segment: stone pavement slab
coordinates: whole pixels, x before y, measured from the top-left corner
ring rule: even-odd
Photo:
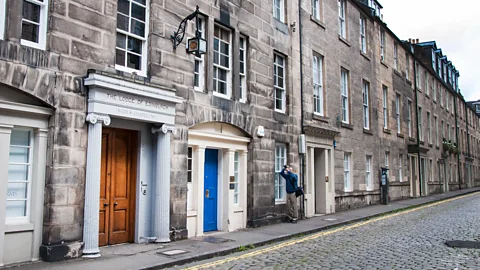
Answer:
[[[67,261],[50,263],[46,262],[39,262],[7,267],[8,269],[23,270],[40,270],[44,269],[53,270],[67,269],[71,270],[84,269],[92,270],[101,269],[159,269],[165,267],[169,267],[229,254],[238,251],[282,241],[290,238],[312,233],[348,223],[356,222],[391,212],[450,198],[474,192],[480,192],[480,188],[473,188],[425,197],[392,202],[388,205],[375,205],[333,214],[316,217],[300,221],[296,224],[284,223],[256,228],[251,228],[229,233],[225,232],[210,233],[205,236],[164,244],[128,244],[105,247],[101,248],[102,257],[95,259],[89,259],[79,258]]]

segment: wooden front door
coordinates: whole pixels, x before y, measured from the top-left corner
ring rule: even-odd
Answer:
[[[128,130],[104,128],[102,135],[102,144],[100,189],[99,242],[100,246],[117,244],[128,242],[133,242],[134,235],[135,205],[136,161],[137,163],[137,132]]]

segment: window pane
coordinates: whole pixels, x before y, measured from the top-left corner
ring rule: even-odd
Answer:
[[[29,165],[18,165],[10,164],[8,168],[8,180],[11,181],[28,181],[28,177]]]
[[[133,1],[141,4],[146,5],[146,0],[133,0]]]
[[[218,88],[219,86],[218,92],[222,94],[227,94],[226,89],[226,83],[220,82],[219,83]]]
[[[128,30],[129,23],[128,22],[128,17],[124,16],[119,13],[117,13],[117,28],[128,32],[129,28]]]
[[[118,12],[122,13],[126,15],[130,15],[129,8],[129,1],[127,0],[118,0]]]
[[[27,199],[27,192],[28,184],[26,183],[8,183],[7,200],[16,199]]]
[[[128,51],[140,54],[142,53],[142,41],[131,37],[128,37]]]
[[[140,70],[141,66],[141,58],[139,56],[135,55],[129,53],[127,57],[127,67],[134,69]]]
[[[116,45],[118,47],[124,49],[126,49],[126,35],[122,34],[117,32]]]
[[[27,1],[23,1],[23,9],[22,14],[24,19],[38,23],[40,22],[40,13],[41,7],[38,5],[31,3]]]
[[[146,13],[146,9],[144,7],[134,4],[132,4],[132,17],[144,22],[145,22]]]
[[[10,155],[9,162],[12,163],[27,163],[29,162],[28,158],[29,152],[29,148],[21,147],[10,147]]]
[[[220,58],[220,65],[227,68],[229,67],[229,60],[228,56],[221,55]]]
[[[7,218],[18,217],[22,217],[26,216],[26,201],[7,201],[6,206],[6,216]]]
[[[30,141],[31,131],[25,130],[12,130],[10,141],[10,145],[19,146],[30,146]]]
[[[118,65],[125,66],[125,53],[127,52],[120,50],[117,49],[116,52],[116,64]]]
[[[145,37],[145,23],[138,21],[134,19],[131,19],[131,27],[130,32],[136,35],[143,37]]]
[[[22,24],[22,39],[37,43],[39,42],[39,26],[34,24],[23,21]]]

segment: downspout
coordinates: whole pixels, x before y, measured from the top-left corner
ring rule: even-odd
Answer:
[[[457,108],[457,98],[455,95],[454,99],[454,103],[455,119],[455,127],[456,133],[455,131],[456,137],[455,141],[458,149],[459,147],[458,137],[459,133]],[[460,153],[458,153],[457,156],[457,165],[458,183],[459,189],[463,189],[461,187],[461,174],[460,157]]]
[[[302,30],[303,27],[302,22],[302,15],[301,0],[298,0],[299,30],[299,35],[300,57],[300,84],[301,112],[301,134],[303,135],[305,134],[304,129],[304,105],[303,82],[303,53]],[[304,187],[305,179],[305,153],[301,154],[300,153],[301,173],[301,186]],[[301,204],[302,215],[302,219],[306,218],[305,217],[305,200],[304,195],[302,195]]]
[[[417,61],[413,52],[414,73],[413,76],[414,76],[414,80],[415,98],[416,112],[416,116],[417,140],[417,144],[416,142],[417,148],[418,162],[419,180],[420,196],[422,196],[422,175],[420,147],[420,142],[419,121],[419,114],[418,99],[417,78],[417,73],[416,69]]]

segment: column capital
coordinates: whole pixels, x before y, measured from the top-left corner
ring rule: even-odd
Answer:
[[[176,133],[176,127],[170,125],[164,124],[160,127],[156,126],[153,126],[151,130],[153,134],[161,132],[165,134],[168,134],[166,133],[170,132],[175,135]]]
[[[99,121],[105,125],[107,126],[110,125],[111,121],[111,119],[109,115],[100,114],[94,113],[89,113],[86,118],[86,121],[92,123],[90,124],[95,124],[99,122]]]

